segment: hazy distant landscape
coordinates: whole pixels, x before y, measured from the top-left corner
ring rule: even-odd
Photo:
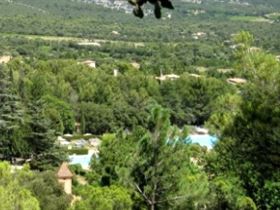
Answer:
[[[162,18],[156,19],[154,15],[154,5],[148,3],[143,6],[144,19],[137,18],[132,13],[134,6],[123,0],[0,0],[0,210],[129,210],[169,210],[252,210],[257,209],[280,210],[280,18],[280,0],[173,0],[174,10],[162,9]]]

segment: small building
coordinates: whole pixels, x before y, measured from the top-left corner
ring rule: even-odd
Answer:
[[[12,58],[12,56],[0,56],[0,64],[5,64],[9,62]]]
[[[196,78],[200,78],[201,76],[202,75],[194,74],[193,75],[192,73],[188,75]]]
[[[78,139],[80,140],[76,140],[75,139],[74,144],[77,148],[82,148],[86,146],[87,146],[88,142],[87,141],[83,139]]]
[[[69,138],[73,137],[73,135],[71,134],[64,134],[64,137]]]
[[[61,140],[58,140],[58,144],[62,146],[66,146],[70,145],[70,142],[65,139]]]
[[[57,141],[57,143],[61,146],[69,146],[70,144],[71,143],[64,138],[60,136],[58,136]]]
[[[115,35],[119,35],[121,34],[117,31],[112,31],[112,34]]]
[[[234,50],[237,49],[243,48],[246,46],[242,43],[238,43],[240,44],[235,44],[230,46],[230,48]]]
[[[209,130],[205,128],[197,127],[196,126],[195,131],[196,133],[202,135],[207,135],[209,132]]]
[[[57,141],[61,142],[59,141],[65,141],[66,139],[65,140],[62,136],[58,136],[57,139]]]
[[[114,77],[117,77],[119,73],[119,70],[117,69],[113,69],[113,73]]]
[[[233,84],[244,84],[248,81],[246,79],[240,78],[228,78],[227,81],[228,83]]]
[[[99,147],[101,143],[101,140],[98,138],[91,138],[93,139],[89,139],[89,142],[90,146],[97,147]]]
[[[69,170],[68,165],[65,161],[60,167],[57,173],[58,182],[63,185],[63,186],[65,193],[71,195],[72,193],[72,181],[73,175],[71,171]]]
[[[206,37],[208,35],[204,32],[196,32],[198,33],[193,33],[192,36],[192,38],[197,40],[197,39]]]
[[[208,35],[204,32],[197,32],[196,35],[199,36],[205,36]]]
[[[86,65],[91,68],[96,68],[96,62],[92,60],[87,60],[82,62],[79,64],[83,64]]]
[[[62,141],[60,141],[60,145],[63,146],[69,146],[70,144],[70,142],[66,140]]]
[[[156,79],[161,81],[170,80],[175,80],[180,78],[180,76],[175,74],[168,74],[166,75],[162,75],[159,77],[155,77]]]
[[[138,70],[140,69],[141,65],[140,64],[136,62],[132,62],[131,64],[133,68],[134,68]]]

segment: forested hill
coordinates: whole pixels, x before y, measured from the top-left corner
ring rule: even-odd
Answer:
[[[280,1],[274,0],[223,0],[175,0],[177,1],[173,1],[173,4],[181,8],[191,7],[191,5],[199,5],[201,9],[202,8],[206,5],[223,5],[229,7],[233,7],[239,5],[239,6],[256,7],[254,8],[259,7],[263,10],[264,9],[276,9],[280,7],[279,2]],[[119,10],[120,9],[126,10],[129,11],[129,7],[126,0],[82,0],[79,2],[89,3],[93,3],[98,5],[102,5],[105,7]]]
[[[122,10],[106,8],[101,5],[97,5],[93,3],[87,3],[83,1],[55,0],[43,1],[45,0],[16,0],[10,1],[4,0],[0,0],[0,21],[1,33],[18,34],[33,34],[83,37],[112,39],[111,30],[122,31],[122,35],[114,38],[115,39],[138,41],[185,41],[192,33],[200,31],[216,35],[220,41],[227,39],[230,34],[235,33],[243,29],[249,30],[259,39],[261,45],[271,48],[279,48],[279,43],[274,41],[270,36],[271,35],[279,40],[279,15],[270,15],[278,12],[280,7],[279,2],[274,0],[266,1],[253,1],[246,5],[231,1],[228,3],[216,1],[193,1],[194,3],[187,1],[174,1],[175,11],[164,10],[163,18],[159,21],[154,19],[152,14],[146,13],[148,16],[141,21],[132,17],[130,12],[126,13]],[[127,4],[128,9],[131,6]]]
[[[102,5],[83,1],[55,0],[15,0],[11,1],[0,0],[0,53],[37,57],[41,59],[60,58],[68,59],[69,57],[73,58],[86,59],[93,56],[100,65],[107,57],[135,61],[139,61],[150,69],[149,71],[158,75],[161,69],[164,73],[180,73],[198,66],[203,66],[219,68],[230,67],[228,60],[232,45],[231,41],[232,35],[244,30],[248,31],[255,36],[255,45],[263,48],[276,55],[280,54],[280,21],[279,6],[276,1],[257,1],[257,3],[241,4],[236,1],[232,2],[221,2],[212,0],[206,1],[174,1],[175,11],[165,10],[161,20],[156,20],[152,14],[141,20],[133,16],[131,12],[127,13],[121,10],[106,8]],[[79,44],[90,40],[103,42],[100,48],[87,47],[81,48]],[[63,45],[55,46],[58,41],[63,41]],[[44,40],[44,48],[40,45]],[[86,48],[95,49],[90,51]],[[38,45],[42,47],[33,47]]]

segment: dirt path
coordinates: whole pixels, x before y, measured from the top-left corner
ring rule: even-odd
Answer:
[[[41,40],[59,42],[74,42],[82,46],[101,46],[101,45],[106,43],[115,44],[122,44],[133,45],[136,47],[144,47],[146,43],[142,42],[138,42],[126,41],[117,40],[99,39],[88,39],[75,37],[71,37],[53,36],[37,35],[33,35],[15,34],[10,34],[0,33],[0,36],[7,37],[20,37],[32,40],[41,39]]]

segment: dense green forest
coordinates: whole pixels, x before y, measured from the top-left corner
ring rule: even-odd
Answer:
[[[0,210],[92,210],[129,210],[203,209],[216,210],[280,210],[280,204],[280,36],[280,2],[276,0],[220,1],[209,0],[199,1],[172,1],[175,11],[162,9],[162,19],[156,20],[151,11],[153,5],[145,5],[145,19],[134,17],[127,2],[128,13],[125,9],[107,8],[91,1],[49,0],[0,0]],[[79,137],[88,134],[100,138],[99,156],[91,159],[90,170],[85,170],[79,165],[69,165],[73,175],[73,195],[67,195],[57,180],[57,171],[61,163],[69,160],[69,150],[57,143],[57,137],[72,134]],[[219,139],[211,150],[186,140],[194,126],[205,127]],[[239,79],[240,83],[232,83],[230,79]],[[21,169],[17,169],[19,162],[25,163]]]

